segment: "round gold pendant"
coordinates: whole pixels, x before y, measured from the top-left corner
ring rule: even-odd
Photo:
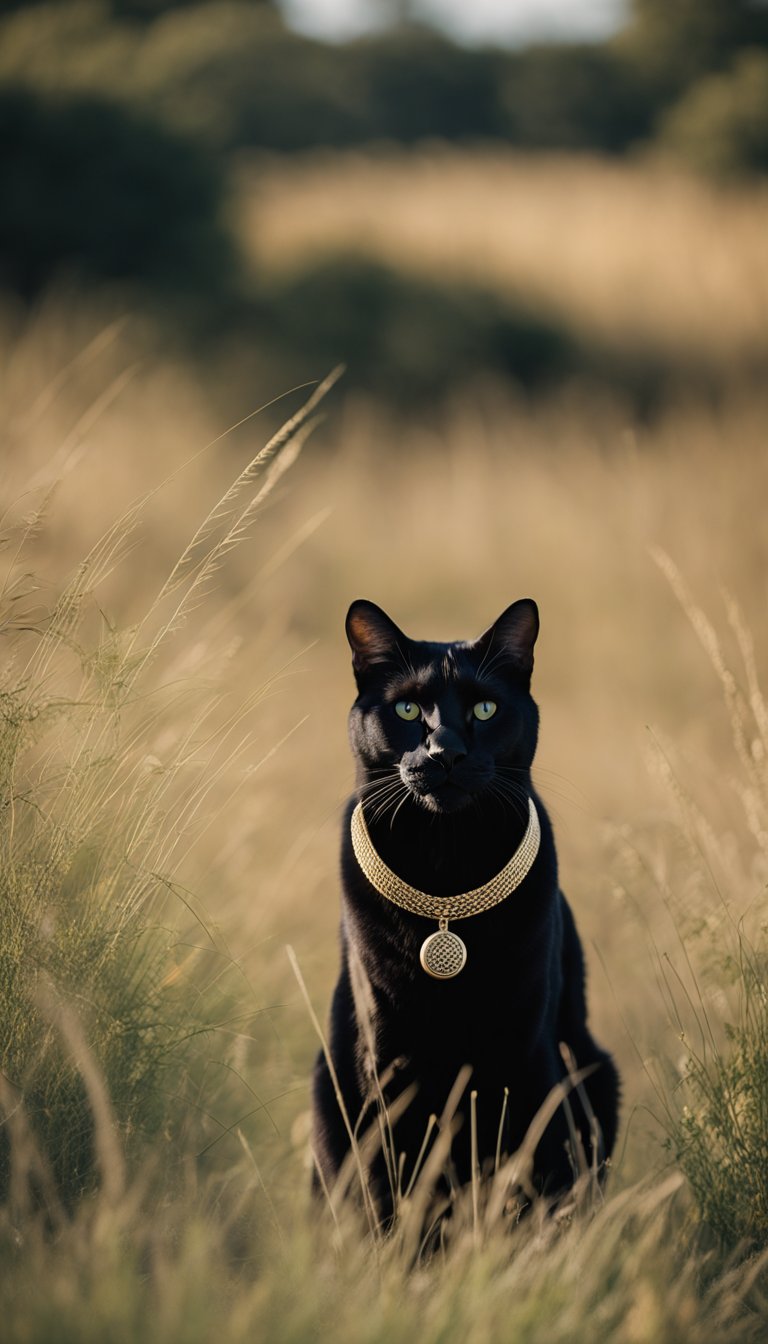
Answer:
[[[465,966],[467,957],[467,950],[462,938],[444,928],[439,931],[427,937],[422,945],[420,952],[420,959],[423,969],[434,978],[442,979],[456,977]]]

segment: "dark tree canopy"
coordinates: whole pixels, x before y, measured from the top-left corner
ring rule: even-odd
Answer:
[[[218,222],[220,174],[199,149],[146,117],[99,98],[38,96],[25,89],[6,88],[0,91],[0,159],[3,165],[3,209],[0,213],[0,283],[30,298],[60,273],[98,280],[136,280],[164,293],[204,290],[217,283],[232,258],[230,245]]]
[[[631,22],[621,41],[670,96],[684,89],[700,76],[725,67],[740,49],[768,44],[768,8],[763,0],[634,0]]]
[[[113,16],[151,20],[165,13],[195,7],[201,0],[106,0],[104,7],[107,12]],[[0,0],[0,15],[51,3],[50,0]],[[276,0],[244,0],[244,3],[254,7],[276,7]]]

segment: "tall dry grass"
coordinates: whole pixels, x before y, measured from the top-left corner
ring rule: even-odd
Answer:
[[[270,756],[197,843],[190,877],[205,873],[215,915],[276,1003],[288,993],[283,957],[261,958],[274,939],[294,942],[312,990],[328,991],[335,954],[337,817],[353,776],[343,728],[351,690],[342,620],[350,598],[367,595],[387,607],[408,631],[430,637],[472,635],[515,597],[529,592],[540,602],[543,623],[535,679],[543,716],[538,781],[556,819],[565,886],[575,901],[588,945],[596,939],[610,975],[594,961],[592,987],[596,1031],[616,1046],[631,1081],[635,1058],[617,1019],[613,990],[621,982],[624,1013],[645,1050],[667,1035],[650,972],[642,963],[628,985],[614,967],[635,962],[640,930],[627,923],[608,855],[626,825],[652,832],[651,849],[672,824],[668,805],[647,769],[646,755],[659,735],[691,764],[730,752],[728,724],[720,716],[718,689],[648,549],[659,545],[672,556],[692,589],[710,607],[722,583],[739,598],[765,657],[760,613],[768,542],[761,506],[768,468],[762,448],[762,407],[736,403],[727,416],[682,407],[651,430],[627,425],[615,411],[566,403],[532,410],[498,400],[493,406],[457,406],[430,430],[390,425],[349,403],[325,444],[297,462],[258,521],[258,541],[234,551],[181,637],[187,671],[207,675],[223,667],[231,700],[262,684],[270,688],[254,723],[254,761]],[[30,563],[52,583],[55,565],[74,565],[126,498],[157,482],[157,454],[176,467],[216,433],[174,374],[143,373],[90,429],[86,454],[61,483],[50,525],[36,538]],[[108,576],[101,601],[133,625],[212,499],[224,493],[235,460],[247,456],[235,437],[219,444],[147,502],[145,524],[129,562]],[[13,459],[18,481],[43,461],[52,435],[65,440],[79,416],[65,398]],[[281,1081],[300,1075],[294,1058],[277,1063]],[[711,804],[711,768],[694,782]],[[88,376],[110,383],[109,356]],[[213,787],[211,801],[226,798],[225,777]],[[643,1087],[629,1081],[630,1106]]]
[[[0,684],[0,760],[2,764],[2,901],[5,923],[0,999],[2,1030],[2,1183],[13,1210],[30,1213],[40,1200],[51,1218],[90,1190],[96,1178],[113,1201],[125,1191],[125,1150],[139,1151],[150,1133],[175,1139],[186,1092],[185,1043],[216,1028],[203,983],[180,998],[176,984],[200,950],[235,963],[200,914],[176,871],[190,840],[216,823],[217,809],[225,808],[251,736],[248,719],[268,689],[258,681],[233,705],[221,683],[233,653],[173,646],[201,604],[230,552],[246,539],[260,508],[297,457],[314,423],[312,413],[336,378],[330,377],[243,468],[205,515],[131,627],[118,628],[100,602],[110,573],[129,566],[147,495],[129,504],[93,544],[53,600],[43,605],[28,554],[44,526],[54,487],[46,483],[7,505],[3,516],[0,627],[9,653]],[[209,946],[180,956],[183,940],[174,934],[173,900],[193,916]]]

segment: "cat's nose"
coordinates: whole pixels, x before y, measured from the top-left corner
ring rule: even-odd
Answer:
[[[440,726],[430,736],[428,744],[428,751],[431,758],[441,764],[446,771],[450,771],[456,762],[464,758],[467,754],[464,744],[458,734],[451,729]]]

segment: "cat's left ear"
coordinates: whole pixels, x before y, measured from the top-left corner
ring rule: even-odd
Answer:
[[[511,663],[515,669],[529,679],[533,668],[533,650],[539,629],[539,617],[537,604],[529,597],[514,603],[506,609],[493,625],[488,628],[475,643],[474,647],[488,660],[486,666],[498,655],[500,665],[505,660]]]
[[[356,674],[363,674],[374,664],[395,661],[399,652],[408,642],[406,636],[380,607],[366,600],[357,600],[350,606],[346,620],[346,633],[353,655],[353,666]]]

